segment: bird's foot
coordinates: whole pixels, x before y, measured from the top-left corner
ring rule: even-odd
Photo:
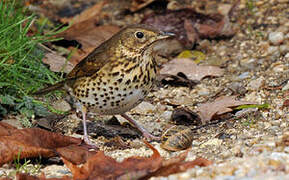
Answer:
[[[143,135],[147,140],[152,140],[159,141],[162,139],[160,137],[152,135],[152,134],[148,132],[144,132]]]
[[[84,136],[83,142],[84,140],[85,146],[86,146],[90,149],[94,149],[97,150],[100,149],[96,146],[97,145],[92,142],[91,141],[88,136]]]

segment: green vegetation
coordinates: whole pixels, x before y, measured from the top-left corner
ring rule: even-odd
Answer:
[[[255,7],[255,3],[254,0],[247,0],[246,2],[246,6],[249,10],[249,11],[253,13]]]
[[[64,29],[60,29],[57,33],[56,29],[43,35],[42,32],[46,22],[38,23],[37,30],[31,30],[31,28],[36,19],[35,15],[26,15],[28,14],[20,3],[19,1],[14,1],[0,1],[0,116],[8,113],[9,112],[19,112],[29,118],[30,118],[36,115],[41,116],[46,115],[48,112],[41,101],[37,101],[29,94],[45,86],[45,84],[51,84],[59,80],[59,75],[50,71],[41,61],[43,57],[43,53],[38,44],[55,40],[52,36]],[[29,119],[28,122],[22,122],[25,126],[29,126]]]
[[[21,156],[21,151],[20,149],[17,155],[17,158],[14,159],[14,163],[13,164],[15,167],[15,171],[13,171],[7,176],[11,177],[16,176],[14,175],[18,172],[24,173],[28,173],[32,175],[40,173],[41,163],[41,158],[40,156],[38,161],[38,158],[36,164],[32,164],[31,160],[26,160],[25,158],[23,164],[20,158]]]
[[[241,105],[235,108],[235,110],[239,110],[244,109],[251,108],[266,109],[270,108],[270,105],[267,103],[263,103],[265,104],[255,104],[245,105]]]

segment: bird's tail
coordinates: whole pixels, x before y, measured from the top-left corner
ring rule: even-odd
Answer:
[[[33,93],[33,95],[43,95],[55,90],[60,89],[64,86],[65,82],[66,81],[63,81],[59,82],[55,84],[39,90]]]

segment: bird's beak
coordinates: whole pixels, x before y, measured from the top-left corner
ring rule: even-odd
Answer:
[[[174,33],[166,32],[160,32],[159,37],[158,35],[158,39],[164,39],[171,38],[175,37],[175,34]]]

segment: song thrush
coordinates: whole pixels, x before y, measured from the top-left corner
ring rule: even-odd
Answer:
[[[120,115],[130,122],[142,132],[144,137],[152,139],[156,138],[145,129],[127,115],[125,113],[133,108],[143,101],[144,97],[148,94],[152,87],[156,76],[157,70],[153,49],[155,42],[172,37],[173,34],[163,32],[146,25],[132,25],[121,30],[94,50],[86,57],[76,65],[72,71],[68,74],[67,79],[54,85],[43,89],[34,94],[42,94],[64,87],[75,100],[77,109],[81,111],[84,131],[84,139],[86,143],[91,144],[87,134],[86,119],[86,115],[87,111],[94,112],[101,115]]]

